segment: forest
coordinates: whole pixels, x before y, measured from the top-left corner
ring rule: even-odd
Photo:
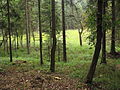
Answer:
[[[0,0],[0,90],[120,90],[120,0]]]

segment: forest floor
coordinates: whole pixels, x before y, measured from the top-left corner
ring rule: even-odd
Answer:
[[[84,82],[90,66],[94,49],[94,48],[87,44],[88,42],[84,36],[88,36],[86,35],[83,36],[83,46],[79,46],[79,39],[78,32],[75,30],[69,30],[71,31],[67,31],[67,63],[62,62],[62,52],[60,57],[61,61],[59,62],[57,57],[58,57],[56,54],[56,69],[55,73],[51,73],[49,69],[50,65],[50,61],[47,56],[47,54],[44,50],[43,55],[44,65],[42,66],[39,65],[39,51],[38,47],[33,47],[32,45],[30,49],[32,52],[28,55],[26,52],[26,47],[20,48],[16,51],[13,48],[13,61],[11,64],[9,61],[9,54],[5,53],[4,52],[2,48],[0,48],[0,90],[90,90],[90,89],[91,88],[87,89],[88,87]],[[93,80],[93,85],[89,85],[93,88],[91,90],[120,90],[120,58],[114,58],[109,55],[108,56],[107,61],[107,65],[102,65],[100,64],[101,58],[101,54],[99,60],[97,67]],[[39,39],[36,43],[39,45]],[[107,51],[109,52],[109,47]],[[118,47],[117,49],[119,51],[120,51]]]
[[[97,83],[92,85],[93,86],[89,86],[86,84],[83,83],[85,82],[80,82],[80,78],[72,78],[67,74],[65,74],[69,72],[67,70],[67,72],[65,71],[61,73],[59,72],[53,73],[40,70],[33,68],[28,68],[30,67],[30,63],[22,60],[18,60],[14,62],[6,67],[5,65],[4,69],[0,67],[0,90],[93,90],[93,88],[98,88],[99,90],[101,89],[100,84]],[[77,65],[76,67],[78,67]]]
[[[79,84],[79,80],[77,79],[72,79],[64,75],[56,73],[48,73],[37,70],[18,70],[19,66],[14,65],[8,68],[4,71],[0,72],[0,90],[78,90],[77,87],[78,82]]]
[[[82,80],[80,80],[86,77],[81,75],[85,75],[85,72],[88,72],[84,70],[86,66],[86,65],[76,65],[70,68],[70,67],[66,66],[66,69],[64,65],[64,68],[65,70],[58,71],[54,73],[52,73],[46,70],[39,69],[35,67],[32,66],[32,63],[21,60],[18,60],[12,63],[1,67],[3,68],[0,68],[0,90],[119,90],[120,88],[119,83],[120,85],[120,80],[119,82],[120,76],[120,64],[118,64],[115,66],[112,64],[106,66],[104,65],[98,65],[96,74],[95,75],[93,84],[89,86],[83,83],[85,82]],[[70,69],[72,70],[68,70],[68,68]],[[74,70],[72,69],[71,68],[74,68]],[[83,66],[83,71],[82,69]],[[76,72],[75,70],[76,68]],[[81,68],[81,72],[80,70]],[[31,67],[33,68],[30,68]]]

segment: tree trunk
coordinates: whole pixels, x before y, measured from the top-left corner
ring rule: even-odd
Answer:
[[[20,42],[22,48],[23,46],[23,35],[20,36]]]
[[[34,31],[33,29],[32,34],[34,45],[35,48],[35,38]]]
[[[19,40],[18,31],[16,31],[17,39],[17,50],[19,47]]]
[[[39,18],[39,36],[40,48],[40,64],[42,65],[43,64],[42,51],[42,35],[41,22],[41,0],[38,0],[38,6]]]
[[[15,35],[13,40],[14,44],[14,48],[16,52],[17,50],[17,46],[16,42],[16,38]]]
[[[78,29],[79,37],[80,46],[82,46],[82,32],[81,34],[80,29]]]
[[[2,29],[3,41],[4,53],[5,56],[5,35],[3,29]]]
[[[115,46],[115,23],[116,19],[115,14],[115,0],[112,0],[112,31],[111,44],[111,54],[115,54],[116,53]]]
[[[103,26],[103,32],[102,45],[102,56],[101,65],[103,63],[104,64],[108,63],[106,61],[106,22],[107,21],[103,20],[103,24],[104,28]],[[104,0],[103,7],[103,12],[104,18],[106,14],[106,10],[107,0]]]
[[[31,9],[30,5],[27,5],[28,17],[28,37],[29,43],[29,47],[30,49],[31,39],[31,14],[30,13]]]
[[[7,0],[7,4],[8,16],[8,27],[9,39],[9,44],[10,56],[10,62],[12,62],[12,48],[11,35],[11,31],[10,18],[10,12],[9,8],[10,8],[9,4],[10,4],[9,0]]]
[[[26,39],[27,49],[27,53],[30,54],[29,45],[29,37],[28,32],[29,34],[28,30],[29,26],[28,25],[28,2],[29,1],[25,0],[25,9],[26,21]]]
[[[56,29],[55,16],[55,0],[51,0],[52,14],[52,43],[51,56],[51,63],[50,68],[51,72],[55,72],[55,58],[56,44]]]
[[[60,43],[58,41],[58,60],[60,63],[60,44],[59,46]]]
[[[64,11],[65,13],[64,8],[64,0],[62,0],[62,23],[63,35],[63,59],[66,63],[67,61],[66,48],[66,37],[65,24],[65,15]]]
[[[10,50],[9,45],[9,39],[8,41],[9,38],[7,36],[6,41],[6,50],[9,55],[9,48]]]
[[[97,40],[95,48],[95,53],[94,51],[93,59],[91,64],[90,69],[87,75],[87,77],[86,80],[87,78],[86,83],[87,83],[91,84],[93,79],[94,74],[96,69],[96,67],[98,60],[101,48],[102,32],[102,5],[103,7],[102,3],[103,5],[103,0],[98,0],[98,5],[97,3],[98,7],[97,20]]]

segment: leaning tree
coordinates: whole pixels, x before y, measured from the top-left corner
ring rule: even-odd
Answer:
[[[94,53],[92,62],[90,68],[89,72],[88,72],[87,76],[86,80],[87,78],[86,83],[92,83],[93,78],[96,68],[99,56],[101,48],[102,34],[102,12],[103,4],[103,0],[98,0],[97,5],[98,9],[97,7],[97,39]]]

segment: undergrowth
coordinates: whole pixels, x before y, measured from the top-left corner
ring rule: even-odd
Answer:
[[[91,60],[92,62],[92,57],[94,49],[90,48],[92,46],[87,45],[87,41],[84,37],[83,40],[83,46],[80,46],[79,43],[78,32],[76,31],[70,30],[72,31],[67,31],[67,56],[68,62],[66,63],[62,61],[62,56],[60,62],[56,60],[56,73],[57,73],[61,74],[66,75],[71,78],[75,78],[80,80],[80,82],[84,82],[85,79],[90,66]],[[18,71],[24,70],[23,71],[35,70],[39,70],[45,72],[45,73],[50,72],[49,68],[50,64],[50,60],[46,60],[46,58],[45,57],[43,58],[44,62],[44,65],[42,66],[38,63],[40,63],[39,58],[39,47],[35,46],[37,47],[33,48],[31,46],[30,50],[33,51],[28,55],[25,47],[21,48],[20,47],[17,51],[13,50],[13,59],[14,61],[18,60],[22,60],[27,61],[27,64],[17,65],[13,65],[13,64],[9,62],[9,54],[5,53],[4,52],[2,48],[0,50],[0,73],[8,68],[13,67],[13,66],[17,68]],[[101,86],[103,90],[120,90],[120,71],[115,69],[116,64],[120,64],[120,60],[118,59],[107,59],[107,65],[101,65],[100,62],[101,58],[100,58],[98,63],[96,72],[95,73],[94,80],[93,78],[94,83],[96,83],[100,84],[100,88]],[[43,53],[43,56],[45,56],[45,55]],[[38,50],[34,49],[37,48]]]

